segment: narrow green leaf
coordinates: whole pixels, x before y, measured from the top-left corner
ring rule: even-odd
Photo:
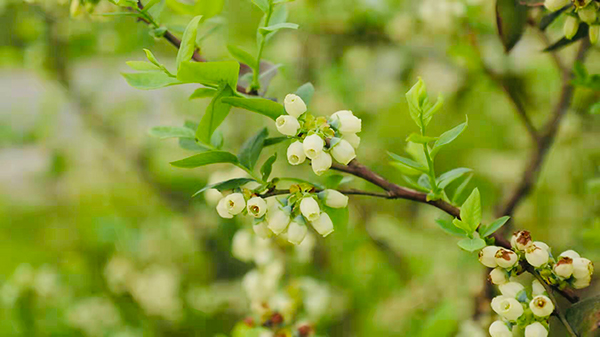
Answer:
[[[417,182],[420,186],[427,190],[428,192],[432,190],[432,186],[431,186],[429,178],[427,174],[422,174],[419,178]]]
[[[505,216],[500,218],[499,218],[494,221],[488,225],[486,226],[481,225],[483,226],[481,227],[479,232],[481,237],[487,237],[494,233],[495,232],[505,224],[507,223],[507,222],[510,218],[509,216]]]
[[[272,167],[275,162],[277,159],[277,153],[275,153],[265,161],[265,162],[261,167],[260,171],[262,176],[262,180],[267,181],[272,171]]]
[[[269,10],[269,5],[268,0],[251,0],[259,9],[265,13]]]
[[[170,164],[176,167],[185,168],[194,168],[212,164],[223,163],[228,163],[238,165],[239,162],[236,156],[228,152],[224,151],[207,151],[184,159],[172,162]]]
[[[426,144],[430,142],[434,141],[438,139],[438,137],[432,137],[424,136],[420,134],[416,133],[413,133],[407,137],[406,141],[408,142],[412,142],[422,144]]]
[[[469,172],[472,172],[472,169],[466,168],[458,168],[451,170],[441,175],[437,178],[437,183],[439,188],[443,189],[449,185],[451,183],[465,174]]]
[[[189,61],[192,57],[194,53],[196,47],[195,42],[199,23],[202,17],[201,15],[200,15],[193,18],[188,24],[185,30],[181,40],[181,44],[176,58],[176,68],[179,69],[181,63],[185,61]]]
[[[444,101],[444,100],[440,93],[437,99],[436,103],[432,104],[428,99],[426,102],[423,108],[423,118],[422,116],[424,126],[427,126],[430,122],[433,117],[433,115],[439,111],[443,105]]]
[[[272,25],[271,25],[267,27],[262,27],[258,30],[262,33],[265,34],[278,31],[282,29],[298,29],[299,25],[294,23],[280,23]]]
[[[452,203],[455,204],[459,204],[460,202],[464,197],[464,191],[466,191],[466,189],[473,176],[471,173],[464,181],[463,181],[455,191],[452,199]]]
[[[222,99],[223,103],[229,104],[236,107],[245,109],[254,112],[261,114],[275,120],[281,115],[285,113],[284,107],[280,104],[275,102],[268,99],[260,98],[251,98],[231,97]]]
[[[235,178],[225,181],[219,182],[214,184],[210,184],[201,189],[192,195],[192,198],[210,189],[216,189],[221,192],[223,191],[232,190],[240,187],[250,182],[254,182],[256,180],[249,178]]]
[[[211,144],[214,148],[219,149],[221,149],[224,143],[224,140],[223,133],[218,130],[215,130],[215,131],[211,137]]]
[[[408,103],[410,116],[418,127],[423,130],[424,126],[422,118],[423,111],[422,108],[427,98],[426,86],[420,77],[416,84],[412,86],[410,90],[405,95]]]
[[[256,67],[256,59],[249,53],[236,46],[232,45],[228,45],[227,47],[230,53],[234,58],[240,62],[249,66],[250,68],[255,69]]]
[[[419,185],[417,181],[416,181],[412,178],[406,175],[402,175],[402,178],[407,182],[409,186],[419,191],[427,193],[430,192],[430,189],[425,188]]]
[[[310,103],[314,94],[315,90],[314,86],[309,81],[301,86],[296,90],[295,94],[302,98],[302,99],[308,107]]]
[[[218,92],[218,90],[213,88],[201,88],[197,89],[190,95],[189,100],[194,99],[203,98],[214,97]]]
[[[227,85],[223,85],[213,98],[201,120],[196,131],[196,138],[205,144],[209,144],[212,136],[214,132],[227,116],[230,110],[231,106],[222,102],[222,98],[231,96],[235,92]]]
[[[253,170],[256,163],[264,146],[264,142],[268,135],[268,131],[265,127],[256,134],[247,140],[242,146],[238,155],[238,159],[241,165],[242,165],[250,170]]]
[[[194,139],[195,136],[194,131],[188,128],[184,127],[162,126],[152,128],[149,132],[151,136],[161,139],[176,138],[189,138]]]
[[[469,235],[471,234],[470,227],[469,225],[462,221],[457,218],[455,218],[454,220],[453,218],[452,224],[456,227],[462,230],[467,234],[465,235]]]
[[[264,146],[265,147],[278,144],[284,141],[287,141],[288,139],[287,137],[283,136],[281,137],[274,137],[265,139]]]
[[[467,121],[448,131],[442,134],[439,138],[435,143],[433,147],[431,152],[431,156],[434,157],[440,151],[442,147],[450,143],[456,139],[465,130],[468,125],[468,117]]]
[[[203,152],[206,151],[210,151],[211,149],[196,142],[195,139],[185,138],[179,138],[178,143],[180,147],[186,150],[193,151]]]
[[[428,172],[428,168],[417,162],[412,160],[395,154],[390,152],[388,152],[388,154],[392,159],[405,165],[416,170],[426,173]]]
[[[477,228],[481,222],[482,218],[482,213],[480,193],[476,187],[471,194],[463,204],[460,211],[460,216],[463,222],[467,224],[470,229],[470,233],[473,233]]]
[[[422,174],[422,171],[414,169],[400,162],[394,161],[389,162],[389,164],[405,175],[410,176],[417,176]]]
[[[178,73],[177,74],[177,79],[184,83],[198,83],[209,86],[218,86],[226,82],[231,88],[236,88],[240,66],[238,62],[233,61],[215,62],[199,62],[185,61],[180,64]]]
[[[443,230],[449,234],[458,236],[462,237],[466,236],[464,231],[459,228],[456,227],[452,222],[452,220],[443,219],[439,218],[441,219],[436,219],[435,221]]]
[[[496,18],[498,33],[506,52],[509,52],[521,38],[525,29],[527,22],[527,14],[528,10],[527,6],[522,5],[515,0],[496,0]]]
[[[145,72],[131,73],[122,73],[126,80],[132,87],[143,90],[150,90],[162,88],[173,85],[183,84],[176,79],[162,72],[150,71]]]
[[[461,240],[458,242],[458,246],[464,250],[470,252],[474,252],[483,248],[487,245],[486,244],[484,240],[480,238],[473,238],[471,239],[468,238]]]

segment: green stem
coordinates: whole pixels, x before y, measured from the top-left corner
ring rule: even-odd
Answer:
[[[260,65],[263,52],[266,41],[265,36],[259,31],[262,37],[260,42],[257,56],[256,60],[256,64],[254,65],[253,78],[252,83],[250,87],[250,91],[256,91],[260,89],[260,83],[259,79],[260,73]],[[265,19],[264,27],[268,27],[273,11],[273,7],[269,0],[269,7]]]
[[[434,166],[427,143],[424,143],[423,146],[425,156],[427,161],[428,167],[428,176],[433,193],[437,195],[438,193],[438,189],[435,175],[435,171]],[[425,128],[423,120],[423,113],[421,113],[420,118],[422,127],[420,128],[421,130],[421,135],[425,137]]]

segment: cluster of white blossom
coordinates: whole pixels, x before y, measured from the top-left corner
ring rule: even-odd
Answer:
[[[573,1],[571,0],[545,0],[544,5],[547,9],[553,12],[557,11],[573,3],[575,7],[574,11],[569,11],[563,27],[563,30],[566,38],[571,39],[576,35],[582,22],[588,25],[589,27],[588,33],[590,41],[594,44],[598,42],[600,34],[600,24],[598,12],[599,12],[600,6],[596,1],[590,0]]]
[[[287,160],[292,165],[298,165],[304,163],[307,158],[311,160],[311,165],[315,174],[322,175],[332,166],[332,158],[345,165],[356,157],[355,149],[360,145],[360,137],[356,134],[361,131],[362,123],[350,110],[339,111],[331,115],[329,119],[322,117],[316,117],[307,112],[307,107],[302,98],[294,94],[288,94],[285,98],[284,103],[285,109],[288,114],[279,116],[276,120],[276,126],[279,132],[295,140],[287,149]]]
[[[512,250],[495,246],[487,246],[479,252],[479,261],[488,268],[495,268],[490,272],[489,279],[493,284],[498,285],[501,295],[494,298],[491,303],[491,307],[503,319],[493,323],[488,330],[492,337],[510,337],[514,327],[524,328],[525,337],[548,337],[548,318],[554,310],[554,303],[547,296],[545,288],[538,280],[534,280],[531,293],[527,293],[525,287],[511,278],[523,272],[523,267],[519,262],[525,260],[530,265],[534,267],[541,278],[548,284],[563,287],[569,285],[577,289],[586,287],[590,284],[593,267],[593,263],[572,250],[565,251],[559,255],[557,259],[553,257],[549,246],[542,241],[533,241],[529,232],[525,231],[518,231],[512,236],[511,241]]]
[[[312,187],[307,190],[299,186],[292,186],[291,191],[292,195],[279,199],[272,198],[264,199],[247,191],[235,192],[227,195],[219,201],[216,208],[220,216],[224,218],[230,218],[238,214],[247,214],[254,218],[253,230],[260,238],[265,238],[286,233],[289,242],[298,245],[303,242],[308,232],[306,224],[310,223],[317,232],[324,237],[328,235],[334,231],[333,223],[330,217],[326,212],[322,211],[323,205],[332,208],[343,208],[347,206],[348,197],[338,191],[331,189],[324,190],[317,193],[308,192]]]

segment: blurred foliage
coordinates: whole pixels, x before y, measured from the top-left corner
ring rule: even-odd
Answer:
[[[249,308],[239,279],[253,266],[231,256],[232,239],[239,228],[249,228],[250,224],[220,219],[201,197],[189,197],[208,182],[210,172],[203,170],[184,171],[167,164],[188,154],[173,141],[160,142],[146,134],[150,127],[197,122],[209,101],[202,99],[187,101],[194,88],[182,86],[147,93],[130,88],[120,75],[128,59],[145,60],[142,48],[149,48],[170,68],[175,64],[175,48],[151,36],[148,27],[132,18],[98,16],[118,9],[102,0],[90,12],[77,10],[73,19],[68,18],[74,6],[64,1],[38,0],[27,2],[0,0],[0,161],[0,290],[0,336],[228,336]],[[560,78],[549,56],[540,52],[546,46],[529,30],[507,57],[496,34],[493,2],[474,0],[297,0],[289,4],[291,21],[301,24],[299,30],[282,32],[266,46],[263,58],[282,65],[266,96],[281,98],[308,80],[316,86],[312,107],[323,115],[348,107],[363,119],[363,145],[358,153],[360,160],[394,182],[403,183],[394,167],[386,164],[386,150],[404,152],[404,140],[413,130],[404,94],[419,75],[430,85],[430,92],[444,94],[447,103],[430,128],[435,135],[469,118],[469,129],[437,159],[439,173],[458,166],[474,168],[471,186],[480,187],[485,221],[492,221],[493,208],[517,182],[531,146],[524,129],[500,87],[482,72],[482,60],[519,90],[535,124],[543,122],[555,101]],[[473,311],[473,298],[483,287],[481,267],[472,256],[455,248],[456,239],[441,232],[433,220],[445,216],[436,209],[403,201],[386,201],[353,197],[348,222],[325,240],[317,237],[311,263],[296,261],[287,270],[286,280],[309,276],[328,285],[332,301],[316,328],[321,336],[485,336],[480,327],[469,320]],[[596,261],[600,258],[600,178],[599,115],[588,113],[600,96],[593,88],[581,86],[542,172],[540,183],[515,214],[517,224],[560,250],[569,247]],[[230,43],[254,51],[256,25],[262,13],[246,0],[225,0],[221,14],[206,1],[194,3],[168,0],[161,20],[178,35],[189,20],[190,7],[216,14],[200,28],[201,54],[210,60],[232,60],[226,48]],[[236,149],[265,123],[262,117],[234,109],[235,118],[221,127],[227,149]],[[586,74],[600,73],[598,48],[589,52]],[[277,161],[273,172],[300,177],[307,173]],[[560,19],[547,28],[554,40],[562,36]],[[351,186],[372,189],[367,183],[354,179]],[[574,46],[560,51],[566,58],[573,54]],[[586,291],[598,293],[598,285]]]

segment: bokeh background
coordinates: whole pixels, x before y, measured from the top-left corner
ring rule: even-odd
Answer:
[[[190,170],[176,169],[167,163],[191,155],[174,140],[160,141],[147,135],[151,127],[199,120],[209,100],[187,100],[194,86],[179,86],[153,91],[140,91],[129,87],[119,72],[128,71],[124,61],[145,59],[143,48],[151,49],[160,60],[172,67],[177,51],[170,45],[149,35],[147,26],[130,18],[80,14],[72,18],[67,0],[0,1],[0,336],[230,336],[233,329],[251,310],[240,279],[262,259],[266,248],[238,234],[238,252],[231,252],[235,233],[250,226],[246,221],[219,219],[210,200],[190,196],[217,174],[236,174],[221,166]],[[322,115],[349,108],[363,120],[362,143],[357,155],[361,161],[391,180],[403,184],[398,171],[388,164],[387,150],[403,154],[406,136],[415,130],[403,95],[421,75],[432,95],[443,94],[447,103],[429,127],[436,135],[470,118],[468,130],[437,159],[438,174],[457,166],[475,169],[470,187],[480,187],[487,221],[518,181],[532,145],[503,90],[482,70],[481,60],[517,88],[535,124],[540,125],[549,114],[559,92],[560,78],[538,34],[529,31],[507,57],[496,34],[493,0],[297,0],[289,4],[291,22],[299,23],[300,30],[282,32],[268,44],[264,57],[281,66],[266,95],[279,99],[309,80],[316,88],[311,110]],[[305,306],[320,336],[486,336],[480,325],[472,320],[475,298],[482,290],[484,269],[472,255],[457,249],[456,239],[439,230],[434,219],[444,216],[439,210],[410,202],[351,197],[348,220],[336,224],[336,232],[325,239],[314,236],[299,248],[279,247],[274,252],[287,251],[284,280],[296,280],[305,291]],[[589,114],[589,106],[599,99],[598,93],[579,87],[534,191],[517,210],[515,222],[559,252],[572,247],[595,262],[600,260],[600,197],[597,180],[600,175],[600,116]],[[261,14],[248,0],[227,0],[222,11],[201,26],[200,53],[210,60],[231,59],[225,46],[232,43],[255,53],[255,30]],[[226,149],[236,152],[243,141],[265,125],[276,135],[272,121],[236,109],[222,126]],[[177,0],[168,0],[163,20],[175,32],[181,31],[190,17],[177,15]],[[293,169],[281,159],[274,165],[274,174],[316,179],[308,168]],[[586,63],[589,73],[600,73],[600,49],[592,49]],[[94,12],[115,12],[116,6],[101,0]],[[552,39],[560,38],[561,21],[548,28]],[[353,179],[346,186],[376,190],[367,183]],[[560,51],[565,59],[572,60],[575,46]],[[595,281],[586,293],[597,294],[600,289]]]

